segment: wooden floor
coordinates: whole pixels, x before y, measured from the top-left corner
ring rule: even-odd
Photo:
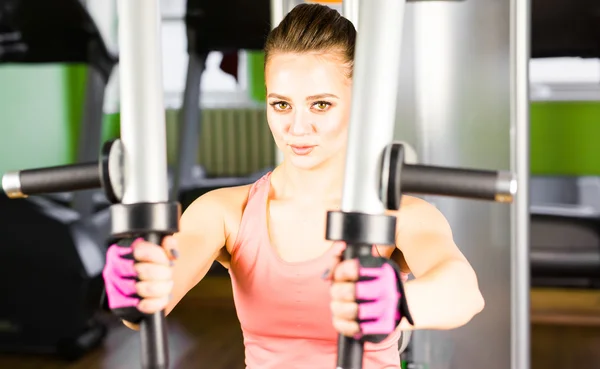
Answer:
[[[212,277],[204,280],[186,296],[169,317],[168,321],[171,369],[244,369],[244,358],[241,332],[232,301],[229,277]],[[533,290],[531,295],[532,317],[532,369],[600,369],[600,291]],[[102,346],[75,363],[67,363],[51,358],[15,356],[0,356],[0,369],[126,369],[139,368],[139,334],[124,327],[114,320],[109,333]]]
[[[168,318],[168,323],[171,369],[244,369],[244,355],[241,331],[231,298],[231,291],[228,278],[211,278],[202,282],[186,296]],[[109,333],[102,347],[90,353],[75,363],[67,363],[52,358],[24,356],[0,356],[0,368],[5,369],[131,369],[140,368],[139,346],[139,334],[126,328],[113,319]]]
[[[532,344],[531,349],[532,369],[595,369],[600,368],[600,291],[594,290],[534,289],[531,294],[531,313],[532,327],[531,336]]]

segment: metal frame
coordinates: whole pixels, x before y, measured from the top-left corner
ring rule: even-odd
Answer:
[[[398,80],[405,0],[370,0],[360,3],[360,23],[355,64],[353,102],[351,114],[342,204],[342,211],[378,215],[386,211],[379,197],[381,155],[393,134],[395,125],[396,101],[399,86],[388,81]],[[125,186],[122,204],[164,202],[168,200],[166,149],[166,133],[162,92],[161,47],[159,30],[160,22],[158,1],[130,0],[119,0],[121,61],[121,136],[124,148]],[[527,77],[528,51],[528,24],[529,2],[513,0],[511,17],[512,43],[512,126],[515,133],[512,166],[517,172],[521,187],[513,208],[512,309],[512,347],[511,368],[516,369],[529,368],[528,255],[528,195],[527,191],[528,163],[528,84]],[[274,26],[278,17],[284,9],[273,13]],[[398,48],[385,48],[391,42]],[[385,43],[380,35],[386,33]],[[376,105],[379,109],[367,109]]]
[[[511,171],[517,175],[519,188],[511,209],[511,226],[512,230],[511,251],[511,369],[529,369],[531,365],[530,346],[530,233],[529,178],[530,174],[529,165],[529,80],[531,0],[510,0],[511,81],[511,130],[513,134],[511,138]]]
[[[165,111],[163,97],[160,6],[158,0],[118,0],[117,7],[119,20],[121,115],[121,141],[123,146],[124,189],[121,201],[123,205],[154,204],[158,205],[167,203],[169,199],[168,183]],[[164,310],[141,321],[141,359],[143,368],[154,369],[168,369],[169,359]],[[149,239],[158,244],[163,237],[150,233]],[[115,211],[123,208],[114,206],[113,217],[113,232],[115,232]],[[161,215],[166,218],[168,214],[158,213],[150,215],[150,218]],[[124,226],[134,227],[132,223]],[[161,218],[154,221],[160,222]]]
[[[118,0],[120,60],[121,139],[125,149],[124,161],[126,182],[122,203],[127,204],[153,202],[168,202],[166,143],[166,127],[163,91],[162,62],[160,24],[160,10],[158,0]]]
[[[273,29],[282,21],[285,16],[289,11],[289,2],[292,0],[270,0],[271,8],[271,29]],[[283,153],[275,144],[275,165],[280,165],[283,161]]]
[[[102,140],[103,108],[106,89],[108,82],[101,73],[91,66],[87,73],[87,79],[82,120],[78,142],[77,155],[77,163],[84,163],[97,160],[101,148]],[[72,207],[83,217],[87,217],[93,214],[95,209],[94,200],[94,194],[97,190],[87,190],[85,191],[79,191],[74,193]]]
[[[358,33],[354,66],[352,104],[349,127],[344,183],[341,207],[342,211],[372,214],[383,214],[385,210],[379,195],[380,165],[381,155],[393,136],[396,120],[396,107],[399,85],[391,82],[399,79],[405,0],[370,0],[360,2],[361,21]],[[390,44],[398,46],[394,48],[388,48]],[[378,109],[371,109],[375,105]]]
[[[199,139],[201,131],[202,107],[200,103],[201,89],[201,81],[205,66],[208,54],[198,54],[192,51],[188,53],[188,67],[181,113],[178,128],[178,135],[177,158],[174,166],[173,179],[173,183],[171,191],[171,199],[175,201],[183,190],[190,186],[194,183],[194,168],[197,164],[200,143]]]

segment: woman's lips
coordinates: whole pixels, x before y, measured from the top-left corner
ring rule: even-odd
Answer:
[[[310,154],[313,150],[315,146],[307,145],[290,145],[291,148],[295,155],[304,156]]]

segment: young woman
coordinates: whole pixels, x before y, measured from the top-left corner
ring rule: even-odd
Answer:
[[[463,325],[483,309],[484,303],[474,271],[455,244],[447,220],[433,206],[417,198],[404,196],[398,218],[396,247],[373,245],[373,254],[393,261],[406,273],[412,273],[416,278],[404,284],[403,301],[407,303],[414,325],[398,313],[400,289],[385,286],[401,285],[398,273],[386,263],[367,288],[356,282],[363,270],[356,260],[339,262],[344,245],[325,240],[326,211],[339,209],[342,187],[351,99],[353,62],[356,34],[355,26],[333,9],[318,4],[303,4],[294,8],[268,37],[265,48],[265,75],[268,100],[268,123],[276,143],[284,154],[283,163],[252,185],[215,190],[200,197],[184,212],[180,222],[180,232],[165,239],[162,246],[136,240],[130,247],[110,247],[104,274],[111,309],[132,308],[138,315],[119,314],[130,328],[136,329],[139,313],[170,312],[188,291],[203,278],[215,259],[229,269],[237,312],[244,338],[247,369],[335,368],[338,332],[348,336],[375,332],[386,336],[382,342],[365,344],[365,369],[400,368],[397,341],[402,330],[421,329],[452,329]],[[355,302],[370,294],[373,304],[369,307]],[[370,314],[375,321],[364,320]]]

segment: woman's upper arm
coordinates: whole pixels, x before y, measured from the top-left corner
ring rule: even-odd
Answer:
[[[219,189],[207,193],[195,200],[186,210],[180,219],[179,230],[174,236],[177,241],[177,249],[179,256],[173,268],[173,279],[174,283],[171,303],[167,308],[167,312],[171,311],[181,298],[204,277],[226,243],[227,231],[225,225],[227,202],[226,189]]]
[[[415,277],[419,277],[443,262],[456,259],[467,260],[454,242],[451,228],[443,214],[434,206],[423,200],[413,197],[408,205],[401,207],[401,211],[397,214],[398,220],[396,243],[402,257]]]

